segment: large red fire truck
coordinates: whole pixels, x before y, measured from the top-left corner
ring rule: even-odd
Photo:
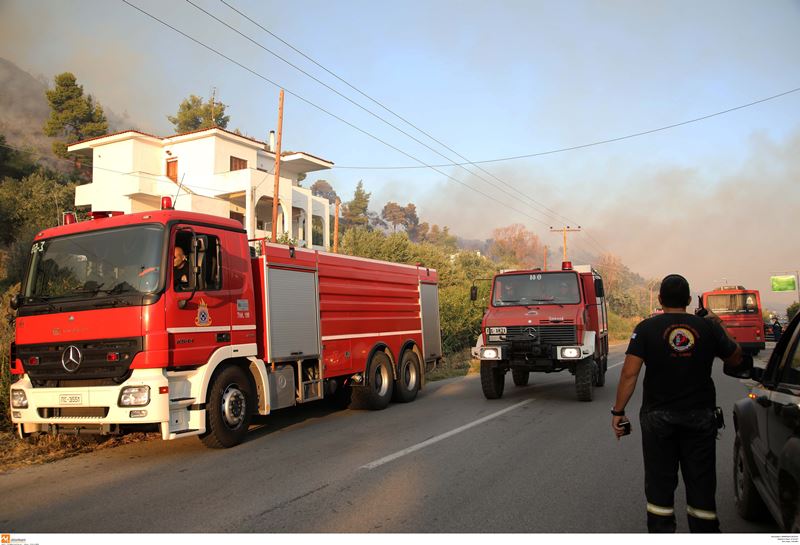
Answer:
[[[556,372],[566,370],[575,375],[576,392],[579,401],[593,400],[594,386],[604,386],[608,354],[608,320],[602,280],[598,272],[588,266],[573,266],[565,260],[561,270],[544,271],[539,269],[506,271],[495,275],[493,279],[489,305],[482,322],[482,346],[478,347],[482,390],[487,399],[498,399],[503,395],[506,373],[510,368],[514,384],[521,387],[528,384],[530,372]],[[477,300],[477,287],[472,288],[471,299]]]
[[[723,286],[702,294],[702,305],[719,316],[729,333],[741,346],[743,350],[755,355],[761,350],[765,348],[765,334],[759,292],[755,290],[747,290],[741,285]]]
[[[22,293],[11,303],[17,310],[15,342],[12,346],[11,372],[20,377],[11,387],[11,416],[19,433],[116,433],[134,429],[158,428],[164,440],[197,435],[210,447],[232,447],[244,438],[252,415],[266,415],[275,410],[331,396],[349,400],[360,408],[383,409],[390,401],[411,402],[424,383],[425,365],[442,357],[436,270],[257,241],[252,248],[239,221],[171,209],[168,200],[160,210],[126,215],[95,213],[91,221],[65,221],[65,225],[42,231],[35,237]],[[181,253],[188,257],[187,265],[179,269]]]

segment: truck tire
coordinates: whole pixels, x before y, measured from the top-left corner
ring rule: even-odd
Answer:
[[[352,386],[352,408],[374,410],[381,410],[387,407],[392,397],[394,383],[391,363],[389,358],[383,351],[377,351],[373,355],[368,365],[366,376],[367,382],[364,386]]]
[[[530,372],[525,369],[512,368],[512,376],[513,382],[516,386],[520,387],[528,385]]]
[[[592,357],[577,361],[575,369],[575,380],[577,399],[580,401],[592,401],[593,399],[596,369],[596,365]]]
[[[735,504],[738,514],[743,518],[749,520],[756,521],[765,519],[767,514],[767,508],[753,482],[745,457],[740,435],[737,433],[735,437],[734,446],[734,468],[733,472],[734,486],[734,496]]]
[[[597,364],[597,370],[596,375],[595,386],[599,387],[603,387],[605,384],[605,377],[607,369],[607,357],[602,357]]]
[[[505,369],[496,365],[492,362],[482,361],[480,369],[481,383],[483,393],[486,399],[498,399],[502,397],[504,389],[505,379]]]
[[[395,401],[404,403],[413,401],[416,397],[420,388],[421,380],[421,376],[419,360],[416,354],[411,350],[407,350],[403,355],[397,370],[397,379],[394,385],[394,393],[393,398]]]
[[[214,377],[206,403],[206,432],[200,436],[203,443],[209,448],[227,448],[239,444],[244,438],[248,431],[254,399],[250,382],[245,372],[239,367],[231,365],[226,367]]]

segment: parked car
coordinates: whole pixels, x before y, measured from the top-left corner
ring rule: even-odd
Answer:
[[[734,447],[734,479],[735,501],[739,514],[746,519],[758,519],[769,513],[784,530],[794,533],[800,532],[800,347],[800,316],[796,316],[784,331],[771,356],[765,369],[753,368],[749,374],[753,382],[748,397],[735,403],[733,419],[736,432]]]

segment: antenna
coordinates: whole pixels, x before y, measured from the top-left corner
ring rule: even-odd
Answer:
[[[182,176],[179,184],[177,190],[175,197],[173,200],[173,210],[177,201],[182,185],[186,173],[184,172]]]

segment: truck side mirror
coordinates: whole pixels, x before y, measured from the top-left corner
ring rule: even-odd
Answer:
[[[475,300],[476,302],[478,294],[478,290],[477,286],[472,285],[470,289],[470,300],[474,302]]]
[[[9,304],[10,308],[13,310],[17,310],[22,304],[23,300],[23,296],[21,294],[17,294],[11,298]]]
[[[723,373],[734,378],[745,379],[749,379],[754,378],[753,357],[749,354],[743,354],[742,360],[738,366],[730,366],[726,364],[723,367]]]
[[[604,297],[604,287],[601,279],[597,278],[594,281],[596,296],[597,297]]]

